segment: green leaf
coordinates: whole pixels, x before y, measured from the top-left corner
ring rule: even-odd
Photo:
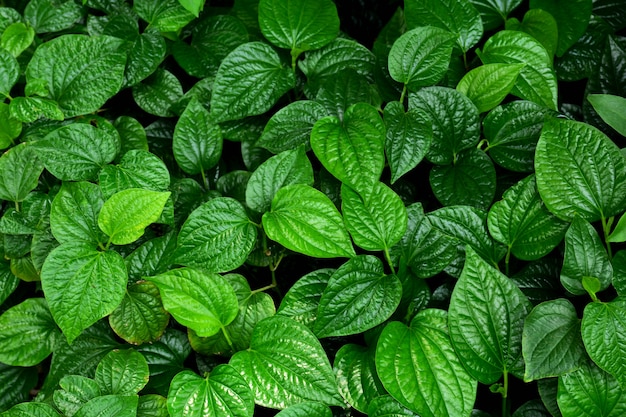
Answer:
[[[612,263],[614,272],[613,279],[613,285],[618,294],[622,296],[626,294],[626,250],[620,250],[613,256]]]
[[[124,154],[118,165],[108,165],[103,168],[99,175],[99,182],[103,195],[107,198],[120,191],[131,188],[139,188],[156,191],[163,191],[167,190],[170,184],[170,174],[164,162],[155,155],[145,150],[130,150]]]
[[[95,416],[102,417],[135,417],[138,403],[138,396],[104,395],[90,400],[77,411],[74,417],[91,417]]]
[[[5,149],[10,147],[14,143],[14,139],[18,137],[22,130],[22,122],[19,120],[10,116],[10,105],[4,103],[0,103],[0,149]]]
[[[104,202],[100,187],[92,183],[86,182],[64,182],[59,191],[52,202],[50,216],[50,225],[54,238],[60,243],[75,243],[80,242],[94,247],[101,243],[106,243],[107,238],[98,226],[98,216]]]
[[[529,34],[542,44],[550,56],[554,56],[557,50],[559,34],[557,22],[550,13],[542,9],[530,9],[525,14],[521,23],[515,18],[506,21],[506,30],[518,30]]]
[[[488,220],[489,231],[496,240],[508,246],[509,250],[519,259],[526,260],[534,260],[542,258],[550,252],[563,240],[568,224],[559,219],[546,209],[536,188],[535,178],[532,174],[506,190],[501,201],[495,202],[489,211]]]
[[[244,378],[231,366],[223,364],[214,368],[206,377],[202,378],[190,371],[184,371],[176,375],[173,380],[168,393],[167,406],[170,415],[185,417],[218,416],[252,417],[254,408],[254,397]]]
[[[321,192],[305,184],[294,184],[280,189],[275,195],[271,205],[271,211],[265,213],[262,219],[263,227],[268,237],[289,249],[307,255],[322,258],[345,257],[349,258],[355,255],[348,233],[344,226],[342,217],[328,197]]]
[[[133,2],[133,10],[144,20],[149,23],[149,26],[161,32],[177,32],[194,19],[194,14],[183,7],[178,0],[164,0],[157,2],[150,0],[138,0]]]
[[[525,65],[523,64],[510,64],[497,63],[482,65],[468,72],[457,85],[456,89],[466,95],[475,105],[480,113],[486,112],[499,105],[512,89],[520,72]]]
[[[552,58],[540,42],[530,35],[518,31],[504,30],[495,34],[486,41],[482,51],[478,53],[481,60],[484,64],[502,63],[509,64],[524,64],[510,93],[519,97],[536,103],[553,110],[557,110],[557,80],[552,67]]]
[[[608,242],[622,242],[626,241],[626,215],[622,214],[618,222],[610,234],[607,239]]]
[[[573,305],[567,300],[561,298],[542,303],[536,306],[525,319],[524,326],[522,344],[524,358],[526,367],[524,377],[527,382],[544,378],[559,376],[574,371],[584,364],[586,356],[580,330],[580,321]]]
[[[289,67],[285,66],[277,52],[268,45],[260,42],[250,42],[239,46],[228,55],[222,62],[217,72],[213,88],[213,98],[211,102],[211,113],[217,122],[242,119],[247,116],[262,114],[271,108],[278,100],[282,96],[295,86],[295,75]]]
[[[164,332],[169,322],[169,313],[165,310],[157,287],[152,283],[148,281],[144,281],[129,285],[123,299],[114,311],[110,313],[109,320],[110,325],[116,334],[129,343],[139,345],[143,343],[153,342],[160,338]]]
[[[91,37],[83,35],[71,35],[67,34],[46,42],[37,48],[26,70],[26,79],[28,83],[41,79],[46,81],[49,91],[49,97],[57,102],[66,118],[72,117],[97,111],[106,101],[118,92],[122,84],[126,59],[126,55],[122,48],[122,40],[106,36]]]
[[[342,207],[344,222],[356,245],[368,251],[387,251],[401,239],[407,227],[407,216],[404,204],[398,195],[390,188],[381,182],[377,182],[368,191],[358,192],[344,184],[341,189]]]
[[[5,29],[0,38],[0,46],[10,52],[13,56],[17,57],[27,48],[32,44],[35,36],[35,30],[31,27],[26,26],[24,23],[19,22],[12,24]]]
[[[277,417],[306,417],[310,416],[323,417],[332,417],[332,411],[327,405],[317,402],[305,402],[301,403],[295,404],[283,410],[276,414]]]
[[[78,375],[67,375],[61,379],[59,384],[60,388],[54,391],[53,396],[54,405],[66,416],[72,416],[88,401],[101,395],[100,387],[97,382],[90,378]]]
[[[215,272],[225,272],[233,270],[242,265],[253,248],[257,237],[257,230],[255,226],[248,218],[244,207],[236,200],[226,197],[220,197],[211,200],[203,204],[191,213],[183,225],[178,236],[178,247],[174,255],[175,262],[187,266],[198,267]]]
[[[139,107],[146,112],[153,115],[163,117],[173,117],[175,114],[172,108],[183,96],[183,89],[181,83],[175,75],[168,71],[162,68],[158,68],[153,74],[141,82],[133,86],[132,91],[133,98]]]
[[[335,377],[325,352],[319,341],[307,327],[283,316],[274,316],[260,321],[254,329],[249,349],[236,353],[229,362],[244,378],[252,390],[256,404],[266,407],[282,409],[294,404],[309,400],[329,405],[342,405],[343,403],[337,391]]]
[[[118,192],[105,201],[98,216],[98,225],[102,231],[108,235],[111,243],[118,245],[124,245],[134,242],[144,234],[146,227],[158,220],[171,193],[154,191],[136,188],[130,188],[125,190]]]
[[[543,403],[539,400],[529,400],[521,406],[513,413],[512,417],[552,417],[552,415],[546,408]]]
[[[220,127],[212,119],[211,115],[196,99],[192,99],[179,119],[176,125],[173,138],[173,151],[176,161],[183,171],[193,175],[209,169],[215,166],[219,160],[222,152],[222,133]]]
[[[517,286],[504,275],[484,261],[469,245],[466,249],[466,259],[464,268],[451,296],[449,312],[449,323],[451,340],[459,357],[470,374],[483,384],[492,384],[499,380],[503,373],[510,373],[521,377],[524,373],[524,364],[522,354],[522,337],[524,320],[531,310],[531,304]]]
[[[38,383],[38,373],[36,367],[13,367],[0,363],[0,410],[7,410],[12,406],[21,402],[26,405],[17,405],[18,409],[25,408],[29,404],[39,404],[41,403],[26,402],[31,399],[30,392]],[[25,413],[17,416],[24,417],[32,417],[32,415]]]
[[[583,341],[590,357],[600,367],[614,376],[622,387],[626,386],[626,303],[626,299],[619,297],[608,303],[593,302],[587,305],[584,310],[581,329]]]
[[[390,76],[395,80],[404,84],[409,91],[416,91],[421,87],[433,85],[440,81],[446,73],[450,60],[455,37],[452,33],[442,29],[430,26],[426,26],[413,29],[407,32],[395,41],[389,53],[388,63]]]
[[[38,156],[43,162],[47,170],[60,180],[70,181],[95,180],[100,170],[115,158],[119,144],[119,139],[106,129],[94,127],[90,124],[80,123],[73,123],[54,130],[48,134],[41,140],[32,142]]]
[[[360,103],[364,103],[369,104],[375,107],[380,107],[381,100],[377,90],[373,88],[366,76],[361,75],[350,69],[345,69],[330,77],[325,78],[320,82],[318,91],[315,96],[315,100],[324,106],[328,114],[338,117],[342,119],[347,110],[353,105]]]
[[[432,129],[432,125],[429,119],[421,113],[413,109],[406,112],[402,103],[395,101],[387,104],[384,110],[384,120],[387,127],[387,131],[385,143],[385,151],[390,170],[392,174],[391,181],[392,184],[402,176],[410,171],[420,163],[430,148],[433,136]]]
[[[5,261],[0,261],[0,305],[2,305],[15,290],[17,287],[20,281],[10,270],[9,262]]]
[[[24,200],[31,191],[37,187],[40,175],[43,171],[43,164],[37,156],[32,147],[25,143],[13,147],[0,156],[0,199],[16,202],[20,202]]]
[[[167,45],[164,38],[158,33],[150,30],[136,36],[128,53],[128,57],[124,77],[123,87],[134,86],[155,72],[166,56],[167,50]]]
[[[5,311],[0,317],[0,342],[3,348],[0,354],[0,362],[8,365],[25,367],[37,365],[51,354],[56,340],[60,333],[51,315],[44,298],[30,298]]]
[[[541,9],[546,11],[552,15],[556,21],[558,28],[558,42],[556,52],[557,56],[562,56],[585,32],[591,16],[593,7],[592,0],[577,0],[565,2],[561,0],[530,0],[530,9]]]
[[[594,109],[606,123],[617,131],[623,136],[626,136],[626,109],[626,98],[608,94],[588,94],[587,99],[592,105]]]
[[[371,401],[367,410],[368,416],[373,417],[417,417],[417,414],[405,407],[397,401],[391,395],[386,394],[375,398]]]
[[[235,319],[238,312],[238,302],[232,286],[220,275],[190,268],[173,269],[163,274],[147,278],[159,287],[165,309],[180,323],[192,329],[200,336],[211,336],[217,333]]]
[[[102,394],[127,395],[133,395],[138,393],[145,386],[148,381],[149,375],[148,363],[142,354],[132,349],[114,350],[110,352],[101,360],[96,369],[94,379],[99,386]]]
[[[405,9],[406,26],[410,29],[417,27],[432,26],[443,29],[455,35],[455,38],[463,53],[467,52],[481,39],[483,32],[483,27],[480,15],[477,10],[469,0],[412,0],[406,2]]]
[[[447,327],[447,314],[444,310],[426,309],[416,315],[409,327],[399,322],[392,322],[386,325],[381,334],[377,345],[375,362],[378,373],[383,385],[394,398],[412,411],[423,417],[448,417],[470,415],[476,396],[477,383],[464,369],[451,344]]]
[[[272,200],[279,189],[285,186],[293,184],[303,184],[312,186],[314,181],[312,165],[306,155],[305,148],[302,146],[296,149],[283,152],[270,158],[258,167],[251,175],[246,188],[246,203],[249,208],[259,213],[264,213],[270,210]]]
[[[564,220],[570,220],[577,215],[589,221],[605,219],[623,211],[625,207],[626,183],[626,161],[615,144],[601,132],[590,125],[563,119],[549,119],[545,124],[537,146],[535,166],[536,166],[537,187],[544,202],[550,211]]]
[[[561,376],[558,383],[558,405],[564,417],[593,417],[597,416],[616,417],[622,416],[626,411],[626,392],[621,389],[616,379],[596,366],[590,361],[577,371]]]
[[[369,255],[361,255],[351,259],[336,270],[331,276],[319,302],[317,317],[313,330],[318,338],[334,336],[342,336],[359,333],[372,328],[383,322],[393,314],[400,301],[402,290],[401,283],[395,275],[385,275],[382,262],[376,257]]]
[[[426,155],[427,159],[435,164],[446,165],[452,164],[460,151],[476,146],[480,139],[480,123],[478,110],[468,97],[456,90],[444,87],[435,86],[424,88],[417,92],[409,95],[409,111],[418,111],[430,117],[432,123],[433,139],[430,147]]]
[[[196,18],[199,17],[199,13],[203,10],[203,5],[204,7],[205,0],[179,0],[179,2],[184,8],[190,12],[195,15]]]
[[[261,0],[258,7],[259,23],[262,34],[273,44],[281,48],[289,49],[294,59],[302,52],[321,48],[336,38],[339,33],[339,19],[335,4],[329,0],[292,0],[286,4],[279,0]]]
[[[508,15],[517,7],[522,3],[522,0],[470,0],[479,12],[482,20],[483,24],[485,30],[491,30],[496,28],[504,23]]]
[[[24,17],[30,25],[35,28],[37,33],[57,32],[71,27],[84,15],[81,7],[73,1],[63,0],[30,0],[24,11]]]
[[[155,392],[163,396],[167,396],[171,381],[176,374],[186,369],[184,364],[191,351],[191,349],[187,335],[179,330],[167,329],[161,338],[157,341],[150,344],[144,344],[137,348],[144,356],[149,364],[150,372],[150,379],[145,389],[146,391]]]
[[[41,273],[42,286],[53,317],[70,343],[84,330],[101,318],[111,313],[119,304],[123,297],[127,281],[127,274],[123,259],[117,252],[100,252],[85,244],[74,242],[63,244],[52,251],[45,261]]]
[[[18,404],[13,407],[9,410],[4,413],[2,413],[2,417],[62,417],[51,405],[43,403],[26,402],[24,403]]]
[[[137,408],[137,417],[169,417],[169,413],[167,409],[167,400],[165,397],[155,394],[149,394],[145,395],[141,395],[139,398],[139,402]]]
[[[131,150],[141,150],[148,151],[148,146],[146,132],[140,122],[133,118],[128,116],[119,116],[113,123],[121,138],[121,154],[122,156]]]
[[[289,317],[293,320],[305,325],[312,330],[317,316],[319,303],[323,293],[326,288],[331,275],[334,273],[335,269],[324,268],[309,273],[303,276],[294,283],[287,292],[281,301],[277,314]]]
[[[342,120],[334,116],[329,116],[316,121],[311,134],[311,146],[316,156],[327,170],[342,182],[357,190],[369,187],[378,182],[383,170],[385,162],[384,150],[385,126],[380,116],[374,107],[363,103],[352,105],[345,113]]]
[[[18,62],[11,53],[3,48],[0,48],[0,95],[9,96],[10,91],[17,81],[20,74],[20,68]]]
[[[452,165],[434,165],[429,176],[431,188],[435,196],[445,206],[463,204],[485,209],[489,207],[494,197],[496,190],[496,172],[492,161],[483,151],[474,148],[460,152]]]
[[[21,122],[30,123],[42,118],[47,118],[53,120],[64,120],[65,116],[58,106],[57,102],[53,100],[37,97],[15,97],[9,105],[10,117]]]

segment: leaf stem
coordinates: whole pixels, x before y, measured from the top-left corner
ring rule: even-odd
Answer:
[[[385,258],[388,264],[393,275],[396,275],[395,269],[391,260],[390,254],[388,248],[385,248],[384,250]]]
[[[403,89],[401,93],[400,102],[403,106],[404,108],[404,101],[407,89],[406,83],[405,85],[404,83]]]
[[[609,259],[613,259],[612,252],[611,243],[609,242],[610,228],[612,224],[613,220],[613,216],[607,220],[602,213],[601,219],[604,238],[605,243]]]
[[[234,346],[231,339],[228,331],[225,326],[222,326],[221,329],[222,333],[223,333],[226,340],[228,344],[233,352],[235,351]]]
[[[503,385],[501,393],[502,393],[502,417],[508,417],[510,414],[508,398],[508,371],[505,369],[503,372]]]
[[[209,185],[207,181],[206,175],[203,169],[199,172],[201,173],[202,183],[205,190],[205,191],[209,191]]]
[[[20,210],[20,206],[18,201],[15,201],[15,209],[18,213]]]
[[[507,249],[507,252],[505,258],[505,274],[508,278],[509,274],[509,267],[511,251],[511,245],[509,245]]]

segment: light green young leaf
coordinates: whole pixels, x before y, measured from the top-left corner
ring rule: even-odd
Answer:
[[[204,379],[190,371],[183,371],[175,376],[170,385],[167,402],[167,407],[170,415],[185,417],[220,416],[241,417],[252,417],[255,399],[251,390],[244,378],[233,367],[226,364],[222,364],[215,367]]]
[[[8,97],[11,90],[19,78],[20,72],[20,68],[18,63],[14,56],[8,51],[0,47],[0,94]]]
[[[194,14],[183,7],[178,0],[161,0],[157,2],[150,0],[137,0],[133,2],[133,10],[144,20],[149,23],[149,26],[161,32],[177,32],[194,19]],[[190,1],[198,1],[196,0],[187,0]]]
[[[99,386],[100,390],[103,395],[113,394],[114,395],[136,395],[147,384],[149,377],[148,363],[142,354],[132,349],[114,350],[110,352],[101,360],[96,369],[94,379]]]
[[[397,400],[412,411],[423,417],[452,417],[470,415],[476,396],[477,382],[465,370],[450,341],[447,325],[447,312],[436,309],[427,309],[419,312],[411,322],[410,327],[398,322],[392,322],[386,325],[381,334],[377,345],[375,361],[378,374],[386,390]]]
[[[130,188],[125,190],[118,192],[105,201],[98,216],[98,225],[102,231],[108,235],[111,243],[118,245],[124,245],[134,242],[143,235],[146,227],[158,220],[171,193],[154,191],[136,188]]]
[[[43,164],[29,144],[25,143],[13,147],[0,156],[0,199],[16,202],[20,202],[24,200],[31,191],[37,187],[40,175],[43,171]]]
[[[558,42],[556,52],[557,56],[561,57],[586,31],[592,12],[593,5],[591,0],[576,0],[564,2],[563,0],[530,0],[530,9],[541,9],[546,11],[552,15],[555,19],[558,27]]]
[[[0,38],[0,46],[11,53],[14,57],[18,57],[22,52],[32,44],[35,36],[35,31],[32,27],[26,26],[24,23],[18,22],[12,24],[5,29]]]
[[[41,272],[41,283],[53,317],[67,339],[68,343],[72,343],[81,332],[100,319],[111,313],[119,304],[123,298],[127,282],[127,273],[122,256],[113,251],[101,252],[94,250],[91,246],[75,242],[70,242],[62,245],[53,250],[46,259]]]
[[[525,65],[523,64],[515,64],[495,63],[482,65],[468,72],[463,77],[457,85],[456,89],[466,95],[475,105],[480,113],[486,112],[499,105],[504,98],[509,94],[515,83],[520,72]]]
[[[234,290],[225,278],[215,273],[211,273],[191,268],[180,268],[152,277],[147,278],[159,287],[165,309],[180,323],[192,329],[200,336],[211,336],[217,333],[235,319],[238,312],[238,302]]]
[[[594,109],[606,123],[617,131],[623,136],[626,136],[626,98],[608,94],[588,94],[587,99],[592,105]]]
[[[196,18],[199,17],[199,13],[203,10],[203,5],[204,7],[205,0],[179,0],[179,2],[185,9],[193,14]]]
[[[139,83],[133,86],[132,90],[132,94],[135,101],[140,108],[150,114],[162,117],[172,117],[176,115],[173,109],[174,105],[183,97],[183,89],[181,83],[175,75],[168,71],[162,68],[158,68],[154,73]]]
[[[305,184],[295,184],[281,188],[275,195],[271,205],[271,211],[264,213],[262,220],[263,226],[268,237],[289,249],[306,255],[323,258],[344,257],[350,258],[355,255],[348,233],[343,223],[343,219],[330,199],[323,193]]]
[[[199,267],[212,272],[227,272],[235,269],[243,264],[253,248],[257,237],[257,228],[249,219],[245,210],[241,203],[231,198],[225,197],[218,197],[203,204],[191,213],[183,225],[178,236],[178,248],[174,254],[173,262],[188,266]]]
[[[138,396],[134,395],[130,396],[118,395],[105,395],[94,398],[81,407],[74,415],[74,417],[91,417],[95,416],[102,417],[136,417],[136,413],[138,402]]]
[[[515,30],[524,32],[529,34],[539,41],[544,47],[550,56],[554,56],[557,50],[559,34],[557,22],[549,12],[539,8],[532,8],[524,14],[522,22],[515,18],[507,20],[505,29],[510,30]]]
[[[217,164],[222,152],[222,133],[218,124],[213,121],[211,116],[207,110],[193,97],[177,122],[174,132],[173,141],[173,151],[176,161],[183,171],[192,175],[208,170]]]
[[[319,341],[307,327],[283,316],[274,316],[260,321],[254,329],[249,349],[235,353],[229,362],[244,378],[252,390],[256,404],[271,408],[284,409],[291,405],[305,401],[314,401],[329,405],[343,405],[343,401],[339,395],[334,375],[326,354]]]
[[[416,91],[421,87],[433,85],[440,81],[445,74],[450,62],[455,36],[446,30],[430,26],[426,26],[413,29],[407,32],[395,41],[389,53],[388,63],[390,76],[395,80],[404,84],[409,91]]]
[[[60,333],[54,321],[44,298],[29,298],[5,311],[0,317],[0,344],[4,347],[0,353],[0,362],[8,365],[25,367],[37,365],[52,353],[55,342]]]
[[[90,378],[78,375],[65,375],[59,383],[60,389],[55,390],[53,394],[54,405],[66,416],[72,416],[86,403],[90,400],[101,395],[100,387],[97,382]]]
[[[537,186],[542,199],[550,211],[564,220],[570,220],[577,215],[591,222],[602,219],[606,219],[623,211],[626,206],[626,161],[615,144],[605,135],[590,125],[563,119],[550,119],[545,122],[543,130],[537,146],[535,163]]]
[[[277,52],[268,45],[260,42],[250,42],[239,46],[234,50],[222,61],[215,78],[211,103],[211,114],[217,122],[242,119],[247,116],[262,114],[271,108],[278,100],[282,96],[294,87],[296,82],[294,73],[289,67],[285,66]]]
[[[339,19],[335,4],[329,0],[291,0],[286,4],[280,0],[261,0],[258,6],[259,24],[262,34],[273,44],[281,48],[290,50],[295,64],[295,58],[302,52],[321,48],[337,37],[339,33]]]
[[[626,241],[626,214],[622,214],[618,222],[608,237],[608,242],[622,242]]]

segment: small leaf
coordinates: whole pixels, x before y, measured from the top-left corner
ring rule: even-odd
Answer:
[[[618,222],[611,233],[609,235],[607,241],[610,242],[622,242],[626,241],[626,214],[622,214]]]
[[[562,0],[530,0],[530,9],[542,9],[548,12],[555,18],[558,28],[558,43],[556,51],[557,56],[561,56],[585,33],[592,11],[592,0],[576,0],[564,3]],[[566,12],[563,7],[566,5],[572,8],[571,12]]]
[[[133,395],[139,393],[148,381],[149,375],[148,363],[142,354],[132,349],[114,350],[110,352],[101,360],[96,369],[94,380],[98,383],[101,393],[105,395],[111,394],[118,395]]]
[[[29,145],[24,143],[13,147],[0,156],[0,199],[16,202],[22,202],[30,192],[37,187],[40,175],[43,171],[43,164]]]
[[[475,105],[480,113],[486,112],[497,106],[509,93],[513,87],[518,76],[525,64],[507,64],[498,63],[494,64],[486,64],[478,67],[468,72],[459,82],[456,89],[466,95]]]
[[[165,40],[161,34],[151,30],[147,30],[139,36],[135,36],[131,47],[128,53],[128,57],[125,70],[123,87],[135,86],[155,72],[166,57],[167,47]]]
[[[61,389],[55,390],[53,396],[54,405],[67,416],[72,416],[86,403],[90,400],[101,395],[100,387],[97,382],[90,378],[78,375],[67,375],[61,379],[59,385]]]
[[[269,238],[279,243],[289,249],[306,255],[323,258],[344,257],[351,257],[355,255],[348,233],[344,226],[341,216],[329,198],[319,191],[309,186],[302,184],[294,184],[280,189],[276,194],[271,205],[271,211],[264,213],[262,220],[264,229]]]
[[[626,136],[626,109],[626,98],[608,94],[588,94],[587,99],[592,105],[594,109],[606,123],[617,131],[623,136]]]
[[[5,417],[62,417],[51,405],[44,403],[28,402],[18,404],[2,414]]]
[[[158,2],[154,2],[150,0],[138,0],[133,2],[133,10],[144,20],[149,23],[149,26],[154,28],[161,32],[177,32],[194,19],[194,14],[182,6],[178,0],[163,0]],[[196,0],[186,0],[189,1],[198,1]]]
[[[159,340],[150,344],[144,344],[137,348],[144,356],[149,364],[150,372],[150,379],[145,389],[151,392],[155,392],[163,396],[167,396],[173,376],[186,369],[184,363],[191,352],[191,349],[187,335],[179,330],[168,329]]]
[[[167,190],[170,184],[170,174],[164,162],[155,155],[144,150],[136,150],[132,149],[125,153],[118,165],[108,165],[103,168],[99,175],[99,179],[100,187],[105,198],[109,198],[114,194],[120,191],[131,188],[142,188],[148,190],[159,191],[163,191]]]
[[[94,416],[103,417],[135,417],[138,403],[138,396],[108,395],[104,395],[95,398],[89,401],[78,410],[74,416],[75,417],[90,417]]]
[[[184,8],[190,12],[195,15],[196,18],[199,17],[199,13],[202,11],[205,1],[206,0],[179,0],[179,2]]]
[[[276,414],[277,417],[306,417],[310,416],[323,417],[332,417],[332,411],[327,405],[317,402],[305,402],[301,403],[295,404],[283,410]]]
[[[10,91],[17,81],[20,73],[20,68],[18,63],[14,56],[8,51],[3,48],[0,48],[0,95],[9,96]]]
[[[476,8],[479,11],[483,24],[485,30],[491,30],[496,28],[504,23],[508,15],[517,7],[522,3],[522,0],[471,0],[471,2]]]
[[[368,417],[386,417],[390,416],[397,417],[417,417],[417,414],[405,407],[397,401],[391,395],[386,394],[375,398],[371,401],[367,410]]]
[[[35,30],[31,27],[26,26],[24,23],[19,22],[12,24],[5,29],[0,38],[0,46],[10,52],[13,56],[17,57],[27,48],[32,44],[35,36]]]
[[[57,102],[53,100],[37,97],[15,97],[11,102],[9,106],[10,113],[10,117],[24,123],[30,123],[42,118],[61,121],[65,119],[65,116],[58,106]]]
[[[133,86],[132,91],[133,98],[139,107],[146,112],[153,115],[163,117],[171,117],[175,116],[173,106],[183,97],[183,89],[181,84],[177,77],[170,72],[162,68],[158,68],[154,73],[139,83]]]
[[[319,302],[331,276],[335,270],[326,268],[313,271],[303,276],[292,285],[281,301],[277,314],[286,316],[297,322],[305,325],[313,330],[315,321],[317,317]]]
[[[13,145],[13,140],[19,136],[22,130],[22,122],[19,120],[10,116],[10,105],[4,103],[0,103],[0,149],[5,149]]]
[[[349,108],[358,103],[365,104],[369,104],[375,107],[380,107],[380,97],[377,90],[371,85],[366,76],[361,75],[350,69],[344,69],[335,74],[331,77],[324,78],[319,84],[319,88],[315,97],[316,102],[322,104],[328,114],[339,117],[341,120]]]
[[[137,417],[169,417],[169,413],[167,409],[167,399],[161,395],[155,394],[148,394],[139,396],[139,402],[137,408]]]
[[[547,11],[540,8],[532,8],[524,14],[522,22],[514,18],[507,20],[506,25],[506,30],[518,30],[529,34],[539,41],[544,47],[550,56],[554,56],[557,49],[559,33],[557,23],[553,16]]]
[[[28,23],[34,27],[38,33],[57,32],[72,27],[82,16],[82,10],[80,6],[72,1],[63,0],[53,2],[49,0],[35,0],[29,2],[24,10],[24,16]]]

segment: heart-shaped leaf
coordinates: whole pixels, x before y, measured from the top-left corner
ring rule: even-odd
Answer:
[[[0,95],[9,96],[10,91],[17,81],[19,77],[19,64],[13,55],[8,51],[3,48],[0,51]]]
[[[475,105],[480,113],[486,112],[497,106],[509,93],[513,87],[524,64],[509,64],[497,63],[495,64],[486,64],[478,67],[468,72],[458,83],[456,89],[466,95]]]
[[[531,0],[530,5],[531,9],[541,9],[546,11],[552,15],[555,19],[558,27],[558,42],[556,52],[557,56],[562,56],[585,32],[591,16],[593,4],[591,0],[575,0],[572,2],[564,2],[561,0]],[[566,11],[564,6],[571,7],[571,11]]]
[[[325,268],[314,271],[303,276],[295,282],[284,296],[278,309],[277,314],[287,316],[293,320],[303,324],[313,330],[315,321],[317,317],[318,308],[321,297],[328,284],[330,277],[334,272],[334,269]]]
[[[11,148],[0,157],[0,198],[7,201],[19,202],[23,201],[30,192],[37,187],[40,175],[43,171],[43,164],[32,148],[26,144],[21,144]]]
[[[155,3],[149,0],[138,0],[133,3],[133,10],[152,27],[162,32],[177,32],[191,21],[194,17],[193,13],[184,8],[180,2],[176,0],[164,0]]]
[[[169,188],[170,180],[170,175],[164,162],[154,154],[143,150],[136,150],[132,149],[125,153],[118,165],[108,165],[103,168],[99,175],[99,180],[100,188],[105,198],[109,198],[114,194],[125,189],[132,188],[141,188],[156,191],[165,191]]]
[[[101,360],[96,369],[94,379],[99,386],[102,394],[127,395],[135,395],[145,386],[149,378],[149,371],[148,364],[142,354],[132,349],[114,350],[110,352]]]
[[[78,375],[67,375],[60,380],[59,385],[60,389],[55,390],[53,396],[54,405],[67,416],[72,416],[88,401],[101,395],[100,387],[97,382],[90,378]]]
[[[147,113],[157,116],[164,117],[172,117],[175,115],[173,107],[183,97],[183,89],[179,80],[175,75],[163,68],[158,68],[155,72],[140,83],[133,86],[132,91],[133,98],[138,106]]]

